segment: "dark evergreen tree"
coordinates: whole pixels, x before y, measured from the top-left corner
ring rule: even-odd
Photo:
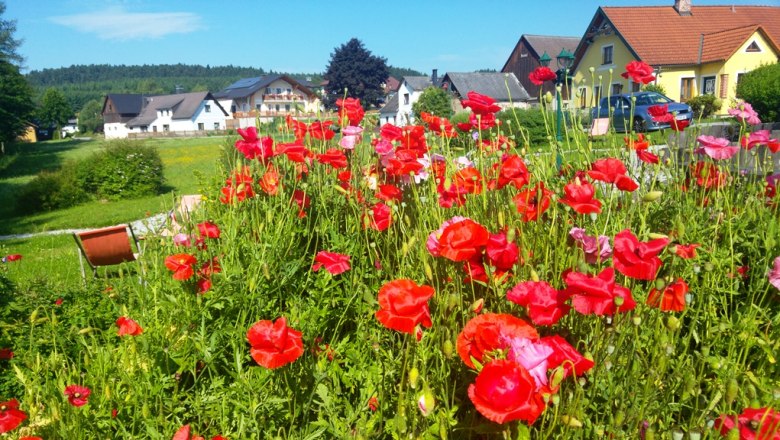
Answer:
[[[13,36],[16,30],[16,24],[15,20],[8,20],[0,19],[0,61],[3,61],[18,65],[22,63],[23,57],[17,53],[18,46],[21,44],[21,40],[16,40]],[[6,7],[5,2],[0,1],[0,17],[5,13]]]
[[[353,39],[335,49],[331,56],[325,76],[328,83],[326,87],[325,105],[330,108],[335,108],[336,100],[345,96],[359,98],[365,108],[377,105],[384,96],[383,85],[389,75],[386,59],[374,55],[364,47],[363,43],[354,37]]]

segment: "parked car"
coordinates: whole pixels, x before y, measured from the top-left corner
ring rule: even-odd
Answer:
[[[614,129],[619,132],[628,132],[632,127],[635,132],[653,131],[671,127],[668,123],[660,123],[653,121],[652,117],[648,112],[649,107],[657,105],[667,105],[669,112],[674,114],[677,120],[686,120],[690,121],[693,117],[693,111],[689,105],[676,102],[661,94],[654,92],[636,92],[628,94],[621,94],[602,98],[598,107],[591,110],[591,117],[596,118],[607,118],[611,116]],[[632,109],[632,97],[636,98]]]

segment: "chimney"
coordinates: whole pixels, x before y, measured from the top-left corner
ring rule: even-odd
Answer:
[[[674,8],[680,16],[688,16],[692,15],[691,10],[691,0],[675,0]]]
[[[433,86],[436,87],[438,83],[438,69],[433,69],[432,72],[431,81]]]

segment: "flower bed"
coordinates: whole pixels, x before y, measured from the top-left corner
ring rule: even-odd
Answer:
[[[777,149],[777,141],[751,131],[747,116],[741,115],[744,145],[733,146],[702,137],[688,165],[654,155],[646,138],[633,136],[596,154],[575,136],[577,159],[558,169],[554,154],[536,154],[536,146],[502,136],[493,99],[471,92],[462,104],[473,112],[468,123],[453,125],[445,119],[423,114],[424,125],[368,130],[360,103],[350,98],[340,101],[339,120],[310,123],[286,119],[296,141],[282,144],[252,128],[241,130],[228,169],[203,188],[204,201],[185,231],[177,237],[147,237],[143,285],[132,276],[82,291],[50,293],[27,289],[8,301],[1,350],[0,432],[46,438],[346,438],[648,438],[736,434],[746,438],[777,438],[780,385],[776,359],[780,342],[780,251],[776,170],[765,160],[762,175],[734,173],[720,163],[736,149]],[[634,157],[643,177],[664,174],[667,179],[634,178],[625,165]]]

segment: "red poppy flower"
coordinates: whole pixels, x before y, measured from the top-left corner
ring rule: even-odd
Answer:
[[[739,439],[744,440],[780,440],[780,412],[768,407],[762,408],[747,408],[738,416],[721,415],[715,422],[714,426],[724,437],[728,436],[729,432],[735,429],[739,431]]]
[[[678,278],[677,280],[669,284],[662,290],[652,288],[648,295],[646,302],[647,306],[655,307],[665,312],[672,311],[678,312],[684,310],[686,305],[685,296],[688,292],[689,288],[686,282],[682,278]]]
[[[727,183],[728,177],[727,171],[721,169],[713,163],[707,162],[698,162],[690,164],[691,174],[698,186],[706,189],[723,187]]]
[[[215,239],[220,237],[220,230],[218,226],[212,222],[207,221],[197,225],[199,232],[199,234],[203,237]]]
[[[9,432],[17,428],[27,417],[26,413],[18,409],[19,405],[17,399],[12,399],[5,402],[0,402],[0,434]]]
[[[690,125],[691,120],[686,119],[684,120],[678,120],[674,117],[670,122],[670,128],[674,131],[678,131],[676,132],[682,131]]]
[[[463,270],[466,274],[464,281],[465,284],[469,284],[475,282],[479,282],[487,284],[489,280],[487,272],[485,269],[481,254],[469,260],[465,262],[464,261]]]
[[[510,184],[519,189],[528,184],[530,179],[530,174],[522,158],[517,155],[509,155],[504,158],[499,166],[499,169],[497,181],[497,188],[500,189]]]
[[[24,437],[20,437],[19,440],[43,440],[43,438],[36,436],[22,436]]]
[[[659,158],[655,155],[647,151],[649,147],[649,142],[645,138],[643,134],[639,134],[635,140],[629,137],[625,137],[624,140],[625,143],[628,148],[635,151],[638,158],[642,161],[646,163],[655,164],[659,163]]]
[[[416,151],[409,149],[400,149],[395,151],[394,155],[387,159],[386,163],[383,162],[387,174],[395,176],[404,177],[418,174],[425,166],[418,161],[418,154]]]
[[[256,127],[251,126],[244,129],[238,129],[237,131],[242,138],[236,141],[235,145],[236,149],[244,155],[248,160],[257,159],[264,163],[274,155],[273,148],[273,140],[270,136],[259,139]]]
[[[432,325],[429,309],[428,301],[435,293],[434,288],[426,285],[418,286],[414,281],[407,279],[398,279],[385,283],[378,292],[378,301],[381,309],[375,315],[378,321],[386,327],[404,333],[413,334],[416,326],[421,325],[429,329]]]
[[[657,255],[668,245],[669,240],[665,238],[656,239],[645,242],[640,242],[637,238],[630,230],[627,229],[622,231],[615,236],[613,256],[613,265],[617,271],[631,278],[643,280],[653,280],[663,263]]]
[[[699,244],[692,244],[688,245],[678,244],[675,247],[674,253],[679,257],[685,259],[691,259],[697,257],[696,248],[700,246]]]
[[[537,340],[539,336],[536,330],[529,324],[523,320],[512,315],[507,314],[485,313],[474,317],[466,325],[458,336],[456,343],[457,352],[465,364],[471,368],[475,368],[472,358],[481,363],[488,362],[485,355],[497,350],[507,349],[509,339],[525,338],[531,340]]]
[[[562,337],[558,335],[554,335],[541,338],[539,342],[544,344],[554,351],[547,357],[548,369],[554,369],[560,366],[564,371],[564,378],[572,374],[579,376],[590,370],[595,365],[593,360],[584,357]]]
[[[523,420],[532,424],[546,408],[541,395],[536,391],[536,384],[533,378],[526,369],[516,362],[508,360],[494,360],[484,366],[475,380],[468,388],[468,395],[477,410],[489,420],[501,424],[516,420]]]
[[[548,283],[544,281],[527,281],[518,284],[507,292],[506,296],[508,300],[526,308],[528,316],[535,325],[553,325],[570,311],[570,306],[564,303],[568,298],[566,292],[557,290]]]
[[[12,255],[8,255],[3,259],[4,261],[5,262],[12,262],[19,261],[22,259],[22,255],[18,254],[10,254]]]
[[[539,66],[533,71],[529,75],[529,79],[533,84],[537,86],[541,86],[545,81],[555,81],[557,78],[556,74],[549,67],[545,66]]]
[[[622,73],[621,76],[627,79],[631,77],[632,81],[643,84],[647,84],[655,80],[655,77],[653,68],[647,64],[641,61],[631,61],[625,66],[626,72]]]
[[[550,207],[550,199],[553,193],[545,188],[543,183],[541,182],[534,187],[530,189],[522,191],[513,197],[514,202],[523,222],[535,221]]]
[[[617,312],[625,312],[635,309],[635,303],[630,291],[626,288],[615,284],[613,268],[605,268],[601,273],[594,277],[578,272],[570,272],[565,275],[564,280],[567,285],[566,294],[571,297],[572,307],[581,314],[613,315]]]
[[[575,180],[569,183],[564,186],[564,197],[560,198],[559,201],[572,207],[574,211],[581,214],[601,213],[601,202],[595,198],[595,189],[591,183],[580,180],[578,176]]]
[[[372,411],[376,411],[380,405],[376,396],[372,396],[368,401],[367,406],[368,404],[368,408]]]
[[[370,228],[379,231],[384,231],[389,228],[392,223],[391,207],[381,202],[378,202],[369,210],[364,213],[363,218],[363,222],[364,228]]]
[[[118,336],[122,336],[126,335],[135,336],[142,334],[143,330],[137,322],[130,318],[122,316],[116,320],[116,324],[118,327]]]
[[[499,269],[504,270],[510,270],[519,260],[519,249],[516,243],[508,241],[506,232],[501,232],[497,234],[490,234],[489,239],[486,245],[486,255],[490,264]]]
[[[483,131],[490,129],[494,127],[500,123],[497,119],[494,113],[484,113],[486,114],[471,113],[469,116],[469,121],[472,127],[472,128]]]
[[[458,136],[451,123],[448,119],[435,116],[425,112],[421,112],[420,117],[423,122],[427,125],[428,129],[438,135],[450,138]]]
[[[392,124],[386,123],[380,127],[380,134],[381,138],[387,141],[391,142],[400,140],[403,136],[403,130],[399,127]]]
[[[315,257],[315,262],[312,266],[312,268],[315,272],[324,267],[327,271],[333,275],[337,275],[350,270],[350,256],[343,254],[326,251],[319,251]]]
[[[483,188],[482,177],[479,171],[473,167],[466,167],[455,172],[452,178],[452,186],[459,188],[460,192],[477,195],[482,193]]]
[[[182,281],[188,279],[194,275],[193,265],[198,262],[194,256],[187,254],[177,254],[167,257],[165,260],[165,266],[170,270],[174,272],[173,277],[174,279]]]
[[[325,153],[316,155],[316,160],[323,164],[330,165],[334,168],[338,169],[347,167],[348,163],[347,159],[343,151],[339,149],[335,148],[330,148]]]
[[[9,360],[13,358],[14,357],[14,353],[11,348],[0,348],[0,360]]]
[[[297,189],[293,191],[293,196],[291,202],[293,202],[298,206],[299,210],[298,217],[302,218],[306,216],[305,210],[309,207],[312,199],[301,190]]]
[[[329,126],[333,125],[333,121],[315,121],[308,126],[307,130],[310,136],[315,139],[322,140],[331,140],[335,136],[335,132]]]
[[[303,145],[301,140],[296,140],[295,142],[289,143],[281,143],[276,145],[276,155],[284,155],[291,161],[297,163],[304,163],[306,159],[313,154]]]
[[[592,164],[592,168],[587,173],[590,178],[607,183],[612,183],[619,189],[625,191],[632,192],[638,188],[638,184],[631,179],[627,174],[627,170],[624,164],[620,160],[613,158],[598,159]]]
[[[286,123],[288,128],[292,129],[295,137],[296,141],[302,140],[305,136],[308,130],[308,128],[306,124],[293,118],[288,114],[286,117]]]
[[[467,99],[461,101],[462,106],[465,108],[471,108],[473,113],[482,115],[496,113],[502,109],[496,104],[496,100],[491,97],[472,91],[467,92]]]
[[[471,259],[482,252],[482,248],[486,246],[490,238],[488,230],[478,223],[470,219],[466,219],[451,224],[444,228],[439,239],[439,255],[453,261],[466,261]]]
[[[350,97],[344,99],[338,98],[335,105],[339,107],[339,120],[342,121],[346,118],[350,126],[359,126],[364,117],[365,113],[359,99]]]
[[[401,189],[394,185],[388,184],[380,184],[377,189],[375,196],[379,199],[385,201],[389,201],[394,200],[398,202],[401,202],[403,198],[403,193]]]
[[[267,194],[272,196],[277,195],[279,190],[281,178],[277,168],[270,163],[265,172],[262,176],[258,181],[260,188]]]
[[[89,388],[73,384],[66,387],[64,393],[67,397],[70,404],[77,407],[80,407],[88,403],[88,398],[92,391]]]
[[[247,338],[251,347],[250,352],[251,356],[259,365],[269,369],[273,369],[281,367],[297,360],[304,352],[301,332],[288,327],[284,317],[280,317],[274,322],[267,320],[262,320],[255,323],[247,332]]]

